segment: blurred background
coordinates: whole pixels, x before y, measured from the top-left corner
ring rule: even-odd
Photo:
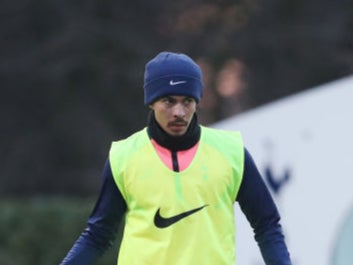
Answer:
[[[198,1],[194,0],[166,1],[156,0],[118,1],[16,0],[2,2],[0,10],[0,83],[2,94],[0,98],[1,117],[0,186],[0,265],[25,264],[59,264],[83,228],[100,188],[100,175],[112,141],[121,139],[146,125],[148,110],[143,104],[143,73],[146,62],[163,50],[186,53],[196,60],[204,72],[204,97],[198,109],[201,124],[208,125],[274,101],[353,74],[353,0],[332,1],[324,0],[288,0]],[[99,264],[115,264],[115,252],[114,248]]]

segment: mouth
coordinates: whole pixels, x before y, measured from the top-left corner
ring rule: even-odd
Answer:
[[[171,128],[178,129],[182,129],[186,127],[187,126],[187,122],[183,121],[176,121],[178,122],[173,122],[169,123],[168,127]]]
[[[169,126],[172,127],[183,127],[187,126],[187,122],[183,121],[175,121],[177,122],[173,122],[169,123]]]

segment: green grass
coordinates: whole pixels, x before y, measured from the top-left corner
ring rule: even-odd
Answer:
[[[8,199],[0,201],[0,265],[38,265],[59,264],[85,227],[87,218],[94,206],[94,200],[90,199],[44,198],[39,198],[10,200]],[[108,265],[116,264],[116,253],[117,247],[114,245],[102,258],[97,264],[100,265]]]

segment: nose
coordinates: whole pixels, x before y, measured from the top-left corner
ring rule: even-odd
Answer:
[[[176,104],[173,109],[173,115],[176,117],[185,117],[185,110],[183,105],[181,104]]]

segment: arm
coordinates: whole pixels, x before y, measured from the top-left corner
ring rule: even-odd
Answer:
[[[121,194],[114,181],[111,170],[109,161],[107,161],[104,168],[103,175],[103,181],[99,197],[93,210],[88,220],[86,229],[82,233],[60,265],[87,265],[92,264],[111,246],[117,232],[119,225],[123,218],[126,208],[126,204]]]
[[[250,224],[253,229],[257,243],[260,249],[261,253],[266,265],[291,265],[291,262],[280,223],[280,216],[276,206],[253,160],[249,152],[245,148],[245,156],[243,180],[237,197],[238,202],[242,211],[245,215]]]

